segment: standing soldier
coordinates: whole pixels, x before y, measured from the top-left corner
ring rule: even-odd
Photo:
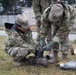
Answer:
[[[41,16],[46,8],[51,4],[55,2],[55,1],[59,1],[57,0],[33,0],[33,7],[35,15],[37,28],[37,34],[38,32],[37,41],[41,40],[40,39],[40,32],[41,28],[40,30],[41,26]],[[53,31],[51,26],[50,28],[49,26],[49,30],[48,30],[46,39],[47,41],[45,42],[49,43],[49,41],[51,41],[53,36],[54,36],[56,31],[57,28],[58,30],[58,27],[53,26]],[[69,46],[70,46],[71,53],[74,54],[74,50],[71,44],[71,42]],[[49,21],[48,24],[50,24]],[[44,42],[43,42],[44,44],[46,43]],[[52,29],[52,33],[51,31]],[[51,34],[53,33],[53,35]],[[60,1],[61,1],[62,0],[60,0]]]
[[[42,26],[40,40],[44,40],[46,36],[48,33],[47,33],[51,26],[52,25],[56,27],[58,27],[58,28],[54,36],[54,37],[50,43],[43,47],[43,50],[47,50],[51,49],[52,46],[53,48],[54,59],[53,57],[49,62],[51,63],[55,63],[59,61],[58,58],[59,44],[60,42],[61,48],[62,49],[60,49],[62,53],[62,59],[61,63],[62,61],[65,62],[67,61],[68,50],[70,45],[69,44],[68,36],[70,31],[72,30],[74,24],[74,20],[76,12],[74,11],[76,11],[75,8],[74,9],[71,5],[65,4],[64,4],[61,2],[58,2],[54,3],[47,8],[45,10],[42,16]]]
[[[39,41],[40,32],[41,22],[41,16],[46,8],[51,4],[56,1],[58,0],[33,0],[33,7],[35,15],[37,28],[38,38],[37,36],[37,41]],[[51,29],[48,31],[47,40],[48,43],[50,41],[52,36],[51,35],[50,31]],[[48,35],[49,35],[49,36],[48,37]]]

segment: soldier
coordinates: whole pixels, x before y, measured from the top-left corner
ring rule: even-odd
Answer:
[[[36,30],[38,34],[37,37],[36,41],[39,42],[40,42],[40,37],[41,23],[41,17],[45,9],[51,4],[56,1],[58,0],[33,0],[33,8],[35,15],[36,22],[37,30]],[[52,38],[52,33],[51,32],[52,28],[50,28],[48,32],[48,34],[45,40],[46,40],[46,43],[49,43],[50,40],[51,42]],[[42,43],[44,43],[42,46],[46,45],[45,44],[45,42]],[[49,51],[50,54],[52,51]],[[42,53],[43,53],[43,52],[42,51]],[[42,56],[43,56],[43,55],[42,54]]]
[[[37,36],[37,41],[39,41],[40,32],[41,22],[41,16],[46,8],[51,4],[56,1],[58,0],[33,0],[33,7],[35,15],[37,28],[38,38]],[[52,36],[51,35],[50,30],[51,32],[51,28],[48,32],[49,36],[47,34],[47,42],[49,42],[50,41]]]
[[[10,56],[14,58],[13,64],[16,66],[22,65],[21,64],[21,62],[27,60],[26,57],[28,54],[33,53],[37,53],[35,52],[36,50],[36,46],[34,42],[32,37],[32,33],[29,27],[29,24],[26,17],[25,18],[23,14],[21,14],[17,16],[16,23],[14,24],[5,23],[5,30],[8,35],[7,42],[6,40],[5,47],[5,52],[10,55]],[[37,57],[37,61],[35,57],[35,60],[36,62],[35,61],[36,64],[41,62],[38,62],[41,60],[42,62],[41,63],[45,61],[41,59],[38,59]],[[32,62],[34,59],[34,58],[28,60],[31,62],[32,64],[31,60]],[[36,54],[35,54],[36,56],[38,55]]]
[[[40,40],[43,40],[43,42],[45,38],[48,33],[47,33],[51,26],[52,25],[58,28],[54,36],[54,37],[50,43],[43,47],[43,50],[48,50],[52,48],[53,46],[54,59],[53,57],[50,61],[49,59],[49,63],[55,63],[59,61],[58,56],[59,46],[59,42],[61,46],[61,49],[60,49],[62,53],[62,61],[60,62],[64,62],[68,61],[67,57],[68,53],[69,45],[70,47],[68,37],[70,31],[71,31],[74,24],[74,20],[75,14],[76,12],[74,11],[76,11],[75,8],[74,9],[71,5],[65,4],[64,4],[61,2],[56,2],[54,3],[47,8],[45,10],[42,16],[42,26]]]

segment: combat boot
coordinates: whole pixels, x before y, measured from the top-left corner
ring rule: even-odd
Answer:
[[[62,54],[62,60],[56,64],[59,65],[62,63],[64,63],[68,62],[67,55],[68,54]]]
[[[16,66],[21,66],[23,64],[21,62],[16,59],[13,60],[13,65]]]
[[[53,64],[59,62],[58,54],[59,53],[55,51],[53,52],[54,56],[51,60],[48,60],[50,64]]]
[[[34,57],[30,56],[28,59],[28,61],[31,65],[32,64],[36,65],[34,64],[39,65],[46,67],[50,64],[49,63],[47,59],[38,57]]]
[[[28,62],[28,58],[24,57],[22,58],[18,60],[19,59],[14,58],[13,65],[17,66],[21,66],[23,62]]]
[[[67,54],[62,54],[62,60],[67,60]]]
[[[41,66],[47,67],[49,64],[48,60],[44,58],[37,58],[37,64],[39,65],[43,65]]]

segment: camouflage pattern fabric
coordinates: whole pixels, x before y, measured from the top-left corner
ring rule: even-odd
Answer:
[[[51,4],[56,1],[58,0],[33,0],[33,7],[35,15],[35,17],[37,21],[36,25],[37,23],[37,32],[38,34],[37,41],[39,41],[40,33],[41,28],[40,30],[41,24],[41,16],[46,8]],[[49,34],[49,37],[47,34],[47,42],[50,40],[51,34]],[[49,33],[51,30],[48,31],[48,32]]]
[[[32,38],[32,33],[30,29],[27,30],[24,34],[22,33],[18,33],[17,31],[9,29],[5,29],[5,30],[8,35],[5,45],[5,49],[6,53],[15,58],[16,59],[20,60],[20,59],[24,57],[30,53],[34,53],[35,51],[35,44]]]
[[[65,4],[66,8],[65,10],[64,8],[65,15],[63,19],[63,15],[59,21],[54,23],[50,22],[49,18],[48,20],[48,15],[51,9],[51,5],[47,8],[45,10],[42,16],[42,28],[41,33],[42,31],[41,36],[42,37],[47,37],[45,36],[49,33],[47,33],[49,29],[49,26],[53,26],[52,25],[56,27],[56,26],[59,27],[55,35],[53,36],[59,39],[55,39],[58,40],[55,42],[59,41],[59,42],[61,45],[61,49],[62,53],[63,53],[67,54],[68,52],[69,47],[68,49],[69,45],[69,43],[68,36],[69,32],[71,31],[74,24],[74,18],[76,13],[75,10],[76,12],[75,8],[74,8],[71,6],[67,4]],[[56,43],[54,49],[55,48],[54,50],[58,51],[59,49],[59,45],[57,44]],[[57,45],[58,45],[58,46],[57,47]]]
[[[33,0],[33,7],[36,17],[37,20],[40,20],[41,18],[41,16],[46,8],[51,4],[56,1],[58,0]]]

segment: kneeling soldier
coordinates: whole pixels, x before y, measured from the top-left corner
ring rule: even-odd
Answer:
[[[25,60],[29,61],[32,59],[27,60],[29,59],[26,59],[26,56],[31,53],[35,53],[36,49],[36,46],[33,40],[32,35],[32,31],[30,30],[28,21],[26,17],[25,18],[23,14],[21,14],[17,16],[15,24],[5,23],[5,30],[8,35],[7,42],[6,40],[5,47],[5,52],[14,58],[13,64],[16,66],[22,65],[21,64],[21,62],[24,58],[24,62]],[[38,62],[40,63],[40,59]],[[35,59],[36,61],[36,58]],[[44,60],[43,61],[44,63]]]

